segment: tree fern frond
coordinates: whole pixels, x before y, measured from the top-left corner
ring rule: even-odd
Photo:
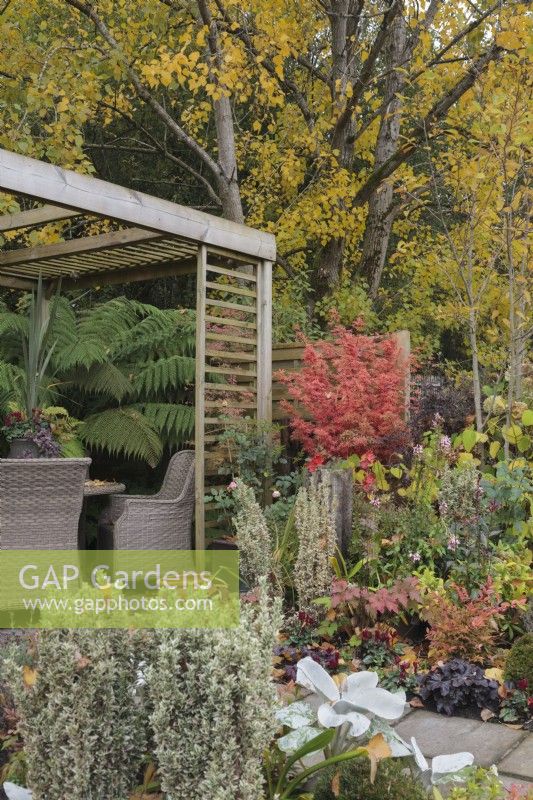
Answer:
[[[175,355],[168,358],[161,358],[156,361],[149,362],[140,366],[139,371],[132,382],[137,395],[154,395],[172,388],[177,388],[193,381],[195,374],[195,360],[185,356]]]
[[[28,318],[14,312],[4,311],[0,313],[0,337],[3,337],[7,335],[15,335],[19,337],[28,335]]]
[[[195,419],[195,407],[176,404],[154,403],[143,403],[133,407],[138,409],[158,433],[165,443],[169,445],[176,445],[182,443],[191,436],[194,429]]]
[[[120,401],[132,391],[132,385],[130,381],[123,373],[121,369],[108,361],[94,364],[87,370],[83,368],[77,370],[71,377],[71,381],[87,393],[92,393],[101,395],[105,395],[114,399]]]
[[[190,331],[189,326],[184,324],[183,316],[173,310],[165,310],[155,314],[151,314],[140,321],[125,334],[117,344],[114,350],[114,357],[124,358],[139,357],[146,359],[157,355],[178,354],[184,355],[192,353],[194,349],[194,330]]]
[[[82,313],[78,323],[78,337],[82,340],[86,338],[99,340],[103,342],[111,349],[115,341],[120,339],[123,335],[128,333],[137,322],[139,317],[139,313],[136,307],[138,304],[125,298],[115,298]]]
[[[94,364],[104,363],[108,358],[108,349],[103,341],[98,338],[99,337],[86,337],[76,340],[62,350],[55,353],[55,365],[60,370],[69,370],[76,367],[82,366],[88,369]]]
[[[155,466],[161,458],[162,452],[162,443],[158,434],[148,419],[135,407],[109,409],[89,417],[80,425],[79,434],[82,441],[89,446],[98,449],[104,450],[113,455],[121,455],[146,461],[150,466]]]
[[[24,369],[20,366],[3,361],[0,361],[0,385],[2,389],[10,393],[14,398],[14,402],[18,402],[22,403],[22,399],[24,394],[25,382],[26,378]]]

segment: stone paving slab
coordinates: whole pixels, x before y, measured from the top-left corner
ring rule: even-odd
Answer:
[[[513,777],[500,774],[499,776],[505,788],[508,789],[512,786],[516,786],[523,791],[523,790],[533,788],[533,783],[526,781],[517,779]]]
[[[524,738],[500,763],[498,768],[503,773],[518,777],[529,781],[533,781],[533,734],[527,734]]]
[[[516,731],[501,725],[496,725],[459,717],[450,717],[427,711],[414,711],[396,725],[396,730],[407,742],[413,735],[425,756],[430,757],[462,751],[467,751],[473,754],[477,765],[489,767],[493,764],[499,764],[509,753],[520,745],[530,735],[523,731]],[[529,773],[514,771],[510,774],[533,779],[533,771],[529,765]],[[524,753],[524,759],[528,759],[531,766],[533,750],[528,750],[529,754]],[[502,764],[499,768],[503,772],[511,772]]]

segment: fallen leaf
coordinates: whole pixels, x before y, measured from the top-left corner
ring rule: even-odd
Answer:
[[[371,782],[373,785],[376,775],[379,761],[392,755],[391,749],[384,737],[382,733],[378,733],[371,738],[367,745],[363,748],[366,752],[370,761],[370,776]]]
[[[80,655],[76,660],[76,665],[77,669],[81,670],[84,669],[91,664],[91,660],[89,657]]]
[[[498,695],[501,699],[505,699],[507,698],[509,693],[507,687],[503,684],[499,686],[498,691]]]
[[[37,670],[26,665],[23,668],[23,681],[26,687],[30,688],[34,686],[36,682],[37,678]]]
[[[409,701],[409,705],[413,708],[423,708],[425,707],[423,702],[422,701],[419,697],[415,696]]]
[[[489,668],[485,670],[484,674],[485,678],[497,681],[500,685],[504,683],[504,673],[503,669],[492,667],[494,668]]]
[[[340,796],[340,771],[337,771],[334,776],[331,782],[331,790],[335,798]]]
[[[518,724],[504,723],[505,725],[505,727],[515,730],[523,730],[523,726],[522,724]]]
[[[483,721],[486,722],[491,719],[495,717],[495,715],[493,711],[487,708],[483,708],[481,711],[480,716]]]

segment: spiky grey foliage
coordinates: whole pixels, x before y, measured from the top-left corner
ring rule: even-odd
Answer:
[[[240,626],[227,630],[187,630],[164,632],[152,666],[148,673],[148,685],[154,709],[151,718],[162,785],[168,800],[254,800],[262,800],[264,794],[261,764],[263,753],[276,731],[274,688],[271,681],[271,654],[281,622],[279,602],[270,602],[263,579],[259,603],[243,605]]]
[[[295,523],[298,539],[298,553],[294,570],[294,581],[298,596],[298,607],[303,610],[317,607],[312,605],[313,600],[328,593],[334,576],[330,560],[335,554],[337,546],[335,523],[335,510],[330,479],[327,470],[322,470],[320,483],[317,476],[313,476],[309,486],[300,488],[295,503]]]
[[[4,664],[3,673],[14,696],[27,762],[27,782],[36,800],[127,800],[137,781],[137,777],[146,746],[145,708],[134,696],[138,661],[137,640],[126,630],[44,630],[38,636],[34,667],[24,666],[12,659]]]
[[[243,580],[249,588],[254,588],[262,577],[268,578],[273,572],[273,546],[271,534],[263,512],[256,499],[254,491],[241,480],[237,478],[236,487],[233,491],[236,507],[233,523],[237,537],[240,559],[240,573]]]

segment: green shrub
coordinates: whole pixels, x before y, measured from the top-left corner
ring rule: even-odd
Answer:
[[[533,687],[533,633],[527,633],[516,640],[511,649],[505,665],[505,679],[511,681],[515,682],[522,679],[527,679],[529,688]]]
[[[345,762],[324,772],[315,790],[314,800],[427,800],[428,795],[424,788],[409,772],[405,772],[407,766],[401,759],[397,760],[389,759],[380,762],[374,783],[370,779],[370,764],[366,757]],[[332,782],[338,772],[339,776],[339,793],[336,795]]]
[[[12,658],[3,665],[3,672],[14,697],[27,761],[27,780],[35,800],[125,800],[138,782],[138,776],[146,746],[146,731],[145,714],[140,697],[134,698],[138,663],[137,638],[125,630],[43,630],[37,638],[35,654],[31,661]]]

